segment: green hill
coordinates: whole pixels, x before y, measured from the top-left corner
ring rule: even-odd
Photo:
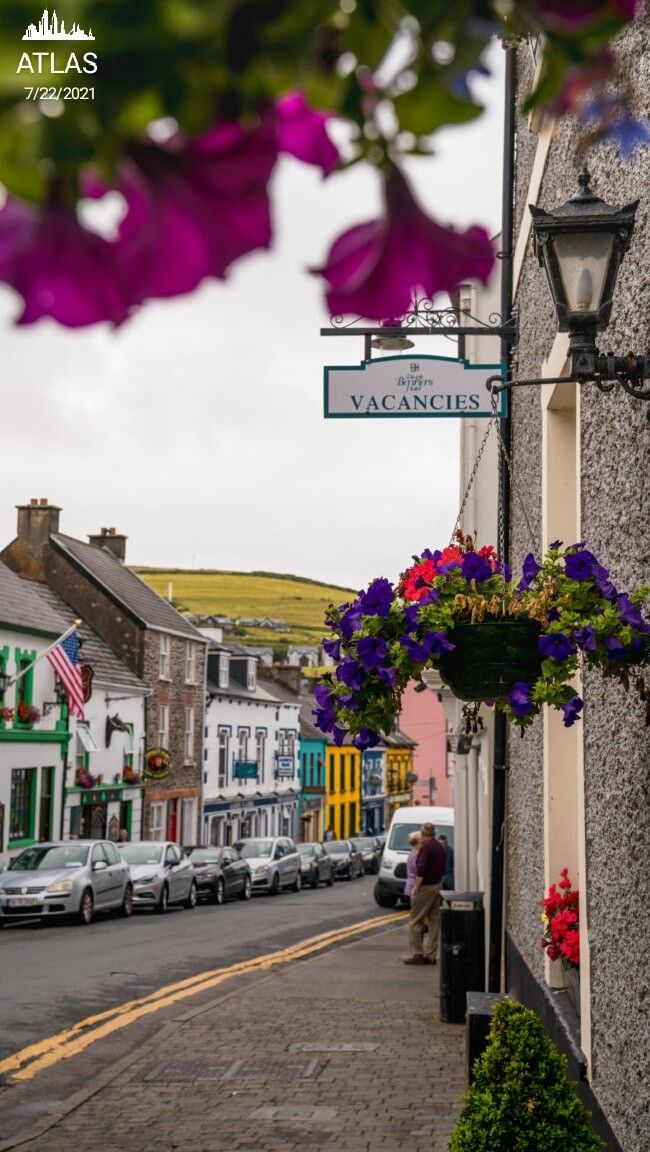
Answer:
[[[267,618],[284,621],[285,626],[281,631],[250,626],[233,628],[224,638],[240,642],[278,647],[287,643],[318,644],[324,633],[323,620],[325,610],[330,603],[342,603],[355,595],[351,590],[291,575],[257,572],[244,573],[216,570],[192,570],[134,567],[134,571],[160,595],[166,597],[171,583],[173,604],[181,611],[192,614],[228,616],[233,621],[238,618]]]

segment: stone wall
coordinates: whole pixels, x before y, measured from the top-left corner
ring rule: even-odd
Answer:
[[[625,1152],[647,1148],[650,1072],[650,1047],[647,1042],[650,987],[646,959],[650,951],[650,902],[648,898],[648,861],[650,857],[650,818],[649,799],[650,734],[636,699],[593,672],[584,681],[585,712],[583,721],[587,876],[579,878],[588,909],[590,933],[593,1092]],[[580,466],[582,539],[603,559],[622,591],[650,578],[650,536],[647,523],[650,434],[647,406],[618,391],[606,397],[593,386],[583,386],[581,397]],[[538,721],[523,740],[511,737],[508,806],[508,928],[535,977],[544,978],[539,939],[539,901],[543,888],[542,729]],[[598,145],[586,156],[595,193],[617,206],[641,197],[633,241],[620,272],[609,329],[601,338],[601,350],[647,352],[650,323],[650,152],[637,153],[632,163],[620,160],[612,145]],[[515,370],[519,376],[537,376],[551,349],[557,327],[544,273],[529,251],[521,276],[516,302],[522,329]],[[541,502],[541,405],[536,389],[521,389],[513,395],[513,453],[516,483],[524,495],[539,539]],[[551,146],[538,203],[548,209],[572,196],[583,158],[575,156],[576,127],[570,123],[562,125]],[[640,112],[649,115],[650,33],[647,19],[619,40],[617,47]],[[517,175],[521,205],[533,155],[526,117],[520,118]],[[524,519],[513,495],[511,545],[514,564],[531,548]],[[523,73],[530,74],[529,61],[523,60]]]

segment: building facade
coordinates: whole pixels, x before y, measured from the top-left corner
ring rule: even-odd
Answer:
[[[510,739],[508,783],[506,937],[506,988],[539,1010],[554,1037],[569,1055],[570,1066],[611,1152],[634,1152],[647,1147],[650,1109],[650,1047],[648,1043],[650,916],[648,885],[650,735],[638,697],[589,669],[581,677],[583,720],[566,730],[555,712],[538,718],[523,740]],[[515,566],[529,550],[539,554],[552,540],[583,541],[607,568],[617,588],[624,590],[647,583],[650,566],[650,536],[647,519],[647,462],[650,440],[647,406],[625,395],[619,387],[605,396],[590,385],[558,384],[512,391],[512,470],[534,533],[532,541],[519,501],[511,505],[511,552]],[[558,329],[546,279],[531,250],[529,203],[551,210],[575,194],[581,158],[575,156],[575,125],[569,120],[557,126],[520,116],[517,124],[514,282],[520,330],[515,367],[517,377],[561,377],[569,374],[567,338]],[[638,150],[632,162],[623,162],[610,144],[594,146],[587,156],[593,192],[611,204],[623,205],[640,198],[635,231],[618,277],[610,324],[599,344],[618,353],[647,351],[650,311],[647,271],[650,236],[650,151]],[[540,949],[540,900],[564,867],[580,893],[580,1017],[566,1010],[562,968]],[[618,65],[632,99],[643,109],[650,89],[650,26],[640,18],[615,42]],[[528,45],[517,52],[518,106],[532,85],[537,63]]]
[[[59,532],[60,509],[46,501],[34,500],[18,508],[18,533],[0,557],[12,570],[30,580],[48,585],[94,630],[149,690],[146,700],[146,728],[143,771],[147,782],[143,829],[144,838],[195,842],[199,833],[203,774],[202,762],[205,679],[205,652],[208,641],[178,612],[125,565],[126,537],[106,528],[84,543]]]
[[[328,741],[325,768],[326,787],[325,810],[326,831],[332,828],[335,839],[342,839],[359,834],[361,817],[361,752],[352,745],[344,744],[337,746]]]
[[[364,751],[362,755],[362,788],[361,835],[377,835],[385,831],[386,803],[386,748],[382,746]]]
[[[403,732],[417,742],[413,756],[413,770],[418,778],[412,788],[413,804],[453,807],[453,777],[451,773],[452,762],[447,750],[447,721],[439,692],[421,691],[415,682],[410,682],[402,694],[400,717],[400,727]]]
[[[386,749],[385,766],[386,790],[386,827],[388,827],[395,811],[400,807],[413,805],[413,787],[416,782],[414,767],[414,754],[416,742],[404,734],[399,728],[385,738]]]

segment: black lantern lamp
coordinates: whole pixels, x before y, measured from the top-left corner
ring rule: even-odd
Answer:
[[[617,382],[629,384],[626,390],[641,398],[650,399],[639,387],[650,370],[650,358],[632,354],[622,357],[600,354],[596,344],[596,333],[605,329],[609,322],[615,285],[620,265],[631,240],[638,200],[621,208],[613,207],[594,194],[590,187],[588,170],[580,172],[578,191],[563,205],[549,212],[530,204],[535,252],[546,273],[557,316],[559,331],[568,331],[571,360],[571,379],[581,382],[592,380],[608,392]]]

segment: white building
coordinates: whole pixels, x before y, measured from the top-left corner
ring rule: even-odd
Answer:
[[[204,737],[203,838],[206,843],[219,844],[232,843],[241,837],[288,835],[296,837],[298,826],[299,772],[299,705],[278,698],[257,683],[257,659],[242,645],[211,643],[208,651],[206,720]]]

